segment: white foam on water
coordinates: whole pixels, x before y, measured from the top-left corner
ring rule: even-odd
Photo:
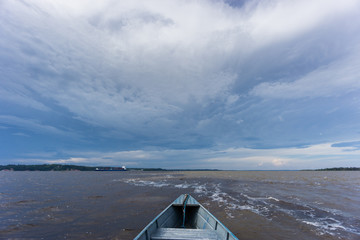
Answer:
[[[325,204],[324,203],[324,202],[316,200],[315,202],[314,200],[314,204],[321,205]]]
[[[207,190],[205,186],[203,185],[199,185],[198,187],[197,185],[194,189],[194,193],[200,194],[204,194],[207,193]]]
[[[234,219],[235,217],[236,216],[232,215],[232,212],[227,209],[225,211],[228,218],[230,218]]]
[[[216,184],[218,185],[212,185],[212,189],[211,191],[207,190],[206,194],[211,195],[208,197],[212,200],[210,201],[216,202],[221,206],[223,205],[221,204],[227,203],[227,199],[226,201],[225,197],[227,194],[221,191],[220,188],[220,184]]]
[[[192,185],[188,184],[184,183],[186,184],[180,184],[174,185],[174,187],[179,188],[186,189],[192,187]]]
[[[194,189],[194,192],[200,194],[207,194],[209,191],[206,187],[205,185],[199,185],[199,183],[186,183],[188,182],[173,185],[166,180],[166,179],[164,180],[158,181],[142,180],[138,178],[133,178],[135,179],[117,180],[112,180],[115,181],[120,181],[137,186],[141,186],[158,187],[163,187],[172,186],[176,188],[185,189]],[[173,177],[171,175],[167,175],[168,177],[166,178],[168,179]]]
[[[264,216],[263,215],[260,210],[255,207],[254,205],[244,204],[243,205],[231,203],[227,207],[227,209],[229,209],[233,211],[237,210],[241,210],[244,211],[244,210],[252,212],[258,215]]]
[[[249,200],[257,201],[272,200],[276,201],[280,201],[280,200],[274,197],[268,196],[270,197],[252,197],[246,194],[242,193],[240,193],[242,196]]]
[[[303,223],[317,227],[320,233],[324,234],[327,233],[331,235],[335,235],[335,234],[333,231],[340,229],[345,230],[347,229],[345,228],[339,224],[329,224],[322,222],[302,221]]]
[[[352,228],[344,226],[342,222],[336,219],[332,218],[316,218],[318,219],[310,220],[303,220],[297,219],[304,223],[316,227],[320,234],[324,234],[326,233],[332,235],[342,234],[338,231],[343,231],[348,232],[359,235],[360,237],[360,233],[359,229]]]
[[[131,184],[137,186],[146,186],[159,187],[157,188],[163,187],[171,185],[165,182],[161,182],[148,181],[136,179],[128,179],[123,181],[126,183]]]
[[[256,214],[264,216],[268,214],[269,209],[267,207],[251,204],[252,201],[246,201],[246,205],[238,199],[223,191],[221,191],[221,184],[212,185],[207,187],[203,185],[196,188],[193,192],[201,193],[205,193],[209,197],[211,201],[216,202],[220,207],[224,207],[226,215],[230,218],[234,218],[234,212],[238,210],[245,210],[250,211]],[[270,199],[268,198],[252,198],[250,197],[246,199],[255,199],[259,200]],[[276,201],[275,198],[269,198]]]
[[[174,186],[172,187],[183,189],[193,189],[194,193],[201,195],[205,195],[209,197],[212,202],[216,202],[220,207],[225,207],[225,212],[229,218],[234,218],[233,213],[233,209],[239,209],[241,208],[236,204],[228,202],[230,200],[239,202],[237,199],[222,191],[221,190],[221,184],[210,184],[206,183],[202,185],[196,182],[194,183],[189,183],[185,182],[180,184],[172,185],[165,180],[156,182],[154,181],[149,181],[137,179],[128,179],[123,182],[137,186],[161,187]],[[256,211],[254,208],[252,211]]]
[[[206,196],[211,202],[215,202],[219,207],[223,207],[228,218],[235,218],[236,211],[250,211],[267,219],[272,220],[274,215],[278,214],[280,212],[293,217],[298,221],[315,227],[318,233],[322,235],[324,234],[339,235],[343,232],[347,232],[359,235],[360,237],[360,230],[358,230],[352,226],[348,227],[340,220],[342,215],[341,211],[333,209],[318,209],[319,205],[323,202],[316,202],[317,207],[315,208],[303,204],[297,196],[288,196],[286,200],[281,200],[273,196],[252,196],[248,193],[251,189],[247,191],[243,189],[239,196],[233,196],[222,190],[225,188],[219,183],[216,184],[212,183],[186,182],[178,184],[172,184],[166,180],[174,177],[169,174],[166,178],[158,181],[154,180],[141,180],[140,178],[136,178],[124,180],[113,180],[116,181],[120,181],[137,186],[162,187],[173,187],[183,189],[192,189],[195,194]],[[332,216],[324,217],[324,212],[329,214]],[[288,207],[294,204],[293,208]],[[204,205],[208,205],[210,203],[204,203]],[[284,201],[285,205],[282,204]]]
[[[267,199],[276,201],[277,202],[281,201],[280,200],[276,198],[269,196]]]

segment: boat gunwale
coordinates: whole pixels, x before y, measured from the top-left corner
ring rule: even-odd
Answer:
[[[237,240],[239,239],[220,221],[211,213],[204,207],[200,204],[199,204],[202,209],[205,210],[206,213],[210,215],[210,216],[214,218],[218,225],[221,225],[227,232],[228,233],[232,235],[232,237],[233,237]],[[228,240],[228,237],[227,238]]]
[[[173,206],[173,203],[172,203],[169,205],[160,213],[148,224],[144,228],[134,239],[135,240],[139,239],[144,233],[146,233],[149,228],[152,224],[156,223],[156,222],[160,217],[162,214],[166,212],[169,208]]]

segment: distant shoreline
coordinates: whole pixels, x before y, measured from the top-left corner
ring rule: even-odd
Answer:
[[[318,169],[312,171],[360,171],[360,168],[354,167],[338,167],[334,168],[332,168]]]
[[[117,171],[118,167],[108,167],[98,166],[94,167],[74,165],[51,164],[31,165],[20,165],[11,164],[7,165],[0,165],[0,171],[96,171],[99,169],[110,169],[106,171]],[[127,168],[127,170],[132,171],[223,171],[216,169],[174,169],[152,168]],[[360,171],[360,168],[356,167],[338,167],[334,168],[314,169],[297,170],[293,171]],[[237,170],[240,171],[290,171],[288,170]],[[111,170],[111,169],[115,169],[116,170]]]
[[[99,166],[92,167],[86,166],[73,165],[51,164],[29,165],[22,165],[11,164],[7,165],[0,165],[0,171],[125,171],[119,167]],[[173,169],[151,168],[128,168],[125,170],[136,171],[220,171],[216,169]]]

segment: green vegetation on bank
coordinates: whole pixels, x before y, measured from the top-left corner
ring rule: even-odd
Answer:
[[[72,165],[71,165],[51,164],[44,164],[40,165],[0,165],[0,171],[2,170],[21,171],[93,171],[97,168],[95,167],[91,167]]]
[[[100,170],[118,169],[120,167],[105,167],[101,166],[93,167],[85,166],[71,165],[53,164],[31,165],[18,165],[12,164],[10,165],[0,165],[0,171],[7,171],[5,170],[12,171],[94,171],[99,169]],[[128,168],[127,170],[149,171],[166,171],[165,169],[159,168]]]
[[[318,169],[314,171],[360,171],[360,168],[354,167],[338,167],[334,168],[332,168]]]
[[[17,165],[13,164],[11,165],[0,165],[0,171],[94,171],[98,169],[116,169],[119,167],[104,167],[100,166],[94,167],[83,166],[73,165],[51,164],[33,165]],[[173,169],[151,168],[127,168],[127,170],[140,171],[219,171],[215,169]]]
[[[18,165],[12,164],[10,165],[0,165],[0,171],[57,171],[94,171],[98,169],[101,170],[116,169],[120,167],[103,167],[99,166],[95,167],[84,166],[72,165],[52,164],[32,165]],[[127,168],[127,170],[138,171],[221,171],[217,169],[173,169],[151,168]],[[360,168],[356,167],[338,167],[334,168],[329,168],[310,170],[302,170],[305,171],[360,171]]]
[[[154,168],[126,168],[129,170],[146,171],[220,171],[222,170],[214,169],[170,169]]]

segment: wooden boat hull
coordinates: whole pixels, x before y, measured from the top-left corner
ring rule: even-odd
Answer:
[[[234,234],[232,233],[218,220],[197,201],[188,194],[181,195],[142,230],[134,240],[163,240],[167,239],[178,240],[200,239],[217,240],[238,240]]]

